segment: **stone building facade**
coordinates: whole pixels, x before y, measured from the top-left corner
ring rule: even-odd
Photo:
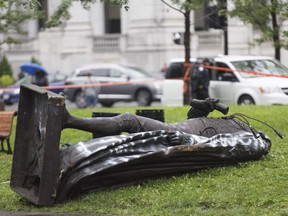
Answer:
[[[70,10],[72,18],[57,28],[47,29],[43,28],[43,21],[36,20],[28,22],[21,27],[28,31],[28,35],[24,39],[25,43],[18,45],[13,45],[7,46],[2,50],[12,64],[15,74],[17,74],[19,69],[19,65],[30,61],[32,57],[38,59],[47,70],[52,73],[58,71],[67,74],[72,73],[73,69],[83,65],[92,63],[111,62],[136,65],[152,73],[160,73],[160,70],[164,63],[168,63],[172,58],[184,58],[184,46],[175,44],[173,40],[174,34],[184,32],[184,15],[169,7],[159,0],[129,0],[129,11],[101,2],[93,4],[89,10],[84,10],[79,3],[75,3]],[[203,9],[191,12],[191,57],[200,57],[224,54],[224,38],[222,29],[217,29],[209,28],[205,22],[205,13]],[[274,56],[274,48],[268,43],[254,47],[250,45],[259,32],[250,25],[246,25],[236,19],[228,19],[228,42],[229,54],[265,55]],[[50,16],[58,5],[59,0],[42,0],[43,7]],[[228,8],[230,4],[228,0]]]

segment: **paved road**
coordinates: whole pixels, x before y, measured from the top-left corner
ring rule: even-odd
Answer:
[[[12,105],[5,105],[5,111],[14,110],[18,110],[18,103],[16,103]],[[76,108],[76,105],[74,103],[66,102],[66,105],[68,109],[72,108]]]

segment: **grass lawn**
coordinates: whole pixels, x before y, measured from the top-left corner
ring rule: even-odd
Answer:
[[[287,158],[288,150],[287,139],[280,140],[272,130],[260,123],[250,120],[251,124],[259,130],[265,131],[270,137],[272,141],[272,150],[266,157],[258,161],[244,163],[234,166],[215,168],[173,177],[145,181],[143,184],[85,194],[77,198],[49,207],[37,207],[29,203],[10,189],[9,182],[11,170],[12,156],[0,153],[0,209],[12,211],[43,212],[70,212],[88,214],[138,215],[214,215],[288,215],[288,189],[287,185],[288,173],[288,162]],[[288,106],[231,106],[229,114],[240,112],[268,123],[288,135]],[[75,143],[92,138],[92,134],[72,129],[65,129],[61,135],[61,144],[67,143]],[[164,109],[166,122],[173,122],[185,119],[189,106],[182,107],[168,107]],[[135,113],[136,108],[101,108],[95,109],[70,110],[71,113],[80,116],[90,117],[93,111],[118,112],[130,112]],[[10,142],[14,143],[15,125]],[[222,115],[217,111],[210,116],[217,117]],[[157,109],[163,107],[152,107]]]

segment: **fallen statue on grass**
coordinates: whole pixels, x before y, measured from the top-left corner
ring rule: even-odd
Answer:
[[[105,188],[144,182],[145,179],[180,174],[211,167],[225,166],[258,159],[268,154],[271,147],[271,141],[267,135],[252,128],[243,114],[236,114],[219,118],[210,118],[206,116],[215,109],[221,110],[227,115],[228,109],[224,110],[220,105],[219,100],[210,98],[203,101],[192,101],[192,107],[189,111],[187,120],[174,123],[164,123],[156,120],[135,115],[128,113],[120,114],[114,117],[83,118],[70,115],[66,109],[64,97],[32,85],[23,85],[21,86],[11,180],[11,188],[16,192],[35,204],[42,206],[52,205],[87,191],[93,191]],[[74,145],[65,145],[59,148],[61,129],[70,128],[83,130],[102,135],[102,137],[78,143]],[[116,135],[122,132],[128,132],[128,134]],[[280,132],[275,131],[281,136]]]

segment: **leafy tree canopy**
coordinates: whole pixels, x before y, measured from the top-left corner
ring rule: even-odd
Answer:
[[[38,0],[0,0],[0,35],[1,33],[0,42],[0,47],[4,44],[20,43],[19,37],[17,36],[27,33],[20,28],[21,24],[28,20],[38,18],[44,18],[44,13],[40,10],[41,6]],[[67,20],[70,16],[68,11],[73,2],[81,2],[84,8],[88,8],[90,4],[97,2],[96,0],[62,0],[59,7],[52,16],[47,25],[47,27],[51,27],[56,26],[60,24],[65,20]],[[98,1],[103,2],[108,2],[114,4],[116,4],[120,7],[124,7],[127,11],[128,7],[128,0],[98,0]]]
[[[42,65],[40,61],[33,56],[32,55],[31,62],[31,63],[35,63],[41,65]]]
[[[190,11],[195,9],[198,8],[203,5],[204,0],[169,0],[171,1],[165,0],[160,0],[164,3],[170,7],[174,9],[179,11],[180,12],[185,13],[185,11]],[[210,0],[205,0],[205,1],[209,1]]]
[[[4,75],[8,75],[12,76],[12,70],[11,66],[6,57],[7,56],[3,56],[3,57],[0,62],[0,77]]]
[[[32,19],[41,16],[41,12],[38,11],[39,3],[37,0],[0,0],[0,32],[2,36],[0,40],[0,46],[5,43],[11,44],[12,43],[20,43],[20,41],[16,39],[15,35],[24,34],[26,33],[20,28],[20,24],[30,19]]]
[[[232,0],[235,6],[234,8],[227,13],[232,17],[236,17],[240,18],[243,22],[252,24],[253,26],[257,28],[264,34],[255,41],[260,44],[266,41],[273,41],[275,47],[277,48],[283,47],[287,47],[288,43],[287,38],[282,36],[288,35],[286,30],[282,28],[284,22],[288,17],[288,2],[285,0],[256,0],[258,1],[252,0]],[[278,34],[280,38],[275,38]]]

